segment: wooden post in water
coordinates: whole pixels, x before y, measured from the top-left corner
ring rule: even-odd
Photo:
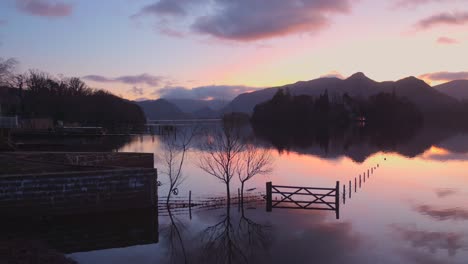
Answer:
[[[357,191],[357,179],[355,176],[354,188],[355,186],[355,194]]]
[[[359,188],[361,188],[361,185],[362,179],[361,175],[359,175]]]
[[[339,188],[340,182],[338,181],[336,182],[335,195],[336,193],[335,198],[335,205],[336,219],[339,219]]]
[[[266,210],[267,212],[271,212],[272,210],[272,182],[266,182]]]
[[[346,186],[344,183],[343,188],[343,204],[345,204],[346,200]]]
[[[349,198],[351,198],[352,189],[351,180],[349,182]]]
[[[191,208],[192,207],[191,196],[192,193],[190,189],[189,194],[189,216],[191,221],[192,217]]]

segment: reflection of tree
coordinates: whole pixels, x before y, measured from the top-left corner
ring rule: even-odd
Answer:
[[[184,228],[181,223],[177,223],[177,219],[175,217],[172,213],[170,208],[167,206],[168,215],[170,219],[170,222],[165,231],[168,240],[169,250],[169,263],[188,263],[187,258],[186,250],[184,244],[184,243],[179,226]]]
[[[268,248],[269,244],[269,237],[270,226],[266,225],[259,224],[255,222],[246,216],[244,208],[242,205],[241,210],[241,215],[238,227],[239,235],[242,239],[242,246],[245,251],[248,252],[248,256],[252,256],[256,251],[256,249],[260,249],[265,250]]]
[[[249,263],[257,249],[266,249],[268,245],[267,240],[267,227],[257,223],[245,216],[243,207],[241,211],[242,213],[239,218],[234,218],[231,214],[229,205],[226,209],[226,214],[222,216],[222,220],[216,224],[205,229],[201,238],[203,246],[200,263]],[[238,219],[238,224],[236,229],[235,224],[235,219]]]

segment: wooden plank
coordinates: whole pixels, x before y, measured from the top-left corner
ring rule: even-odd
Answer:
[[[305,207],[307,208],[301,207],[291,207],[283,206],[279,206],[274,208],[292,209],[300,209],[305,210],[303,209],[310,210],[321,210],[334,211],[335,209],[326,208],[310,207]]]
[[[311,187],[305,187],[291,186],[287,186],[275,185],[272,187],[281,188],[285,188],[300,189],[304,189],[321,190],[336,190],[333,188],[327,188]]]
[[[311,196],[312,194],[310,193],[302,193],[290,192],[272,191],[272,194],[289,194],[300,195]],[[335,194],[333,194],[335,190],[334,189],[329,193],[313,193],[316,195],[318,195],[326,197],[335,197]]]

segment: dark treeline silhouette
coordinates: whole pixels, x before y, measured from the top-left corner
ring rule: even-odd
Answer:
[[[52,118],[55,122],[62,121],[65,123],[78,123],[83,126],[101,126],[111,129],[126,127],[133,127],[141,125],[145,123],[145,116],[140,107],[133,103],[105,91],[92,89],[88,87],[85,83],[78,78],[70,78],[56,79],[45,73],[35,71],[31,71],[25,75],[17,75],[13,78],[10,86],[17,89],[20,100],[20,105],[17,110],[17,114],[25,118],[38,117],[45,117]]]
[[[391,93],[380,93],[367,99],[353,98],[345,94],[343,96],[330,99],[326,92],[317,98],[305,95],[293,96],[286,91],[279,90],[271,100],[256,106],[251,120],[254,132],[257,136],[268,141],[280,151],[287,151],[299,148],[317,147],[325,153],[334,152],[331,147],[335,148],[338,141],[345,153],[357,145],[367,144],[372,149],[387,151],[395,151],[397,147],[410,141],[423,126],[423,115],[414,104]],[[357,160],[361,161],[363,157],[358,156]]]
[[[267,126],[286,125],[294,127],[337,128],[343,128],[358,121],[365,119],[367,125],[373,127],[391,127],[405,125],[413,126],[421,123],[423,119],[422,115],[415,105],[403,98],[398,97],[394,94],[382,93],[372,96],[367,99],[355,99],[346,94],[340,97],[335,97],[330,100],[327,91],[317,98],[305,95],[293,96],[287,91],[279,89],[272,99],[256,106],[253,113],[252,118],[253,123],[261,124]]]

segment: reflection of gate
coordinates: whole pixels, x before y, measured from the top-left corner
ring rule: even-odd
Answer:
[[[339,181],[336,181],[336,188],[299,187],[272,185],[271,181],[266,183],[266,209],[269,213],[274,208],[302,209],[323,210],[328,210],[335,211],[337,220],[339,217]],[[275,200],[272,199],[275,195]]]

